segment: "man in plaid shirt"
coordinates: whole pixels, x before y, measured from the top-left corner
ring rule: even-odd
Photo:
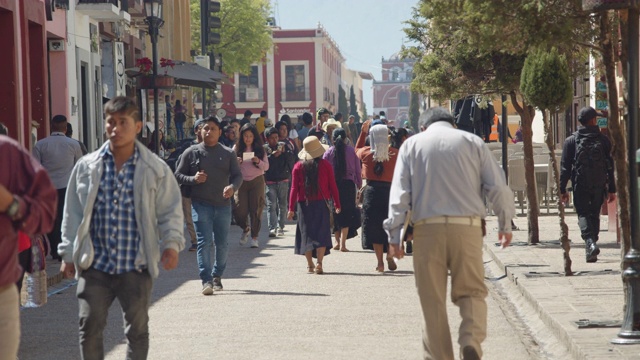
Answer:
[[[184,248],[183,219],[180,189],[169,167],[135,138],[142,127],[136,103],[127,97],[116,97],[105,104],[106,130],[109,140],[98,150],[82,158],[73,169],[66,194],[61,243],[58,249],[64,261],[61,271],[68,277],[76,275],[78,279],[77,296],[79,300],[80,348],[83,359],[104,359],[102,333],[106,322],[108,309],[116,297],[122,307],[128,346],[127,359],[146,359],[149,347],[148,312],[153,278],[157,277],[159,260],[166,270],[174,269],[178,262],[178,252]]]

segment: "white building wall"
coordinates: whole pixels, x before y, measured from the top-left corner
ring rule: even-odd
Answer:
[[[91,46],[92,42],[90,28],[91,24],[98,26],[98,22],[87,16],[75,10],[75,4],[71,0],[70,5],[68,26],[69,30],[69,59],[68,63],[69,77],[69,94],[71,106],[72,121],[74,126],[74,131],[80,140],[86,144],[90,152],[96,149],[103,143],[104,124],[102,114],[102,89],[100,83],[101,61],[99,49],[99,33],[97,38],[98,44],[98,53],[91,53]],[[82,82],[82,74],[83,70],[86,76],[84,86]],[[83,96],[86,100],[86,105],[83,105]]]

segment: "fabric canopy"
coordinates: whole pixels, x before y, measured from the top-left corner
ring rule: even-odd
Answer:
[[[164,75],[174,77],[175,84],[203,88],[214,88],[216,84],[229,82],[228,78],[222,73],[208,69],[197,64],[183,61],[174,61],[175,65],[172,67],[158,67],[158,75]],[[138,68],[131,68],[126,70],[126,74],[130,77],[135,77],[141,75],[141,74]]]

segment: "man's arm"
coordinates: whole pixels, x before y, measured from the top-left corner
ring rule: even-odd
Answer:
[[[154,208],[155,206],[161,253],[167,249],[172,249],[178,252],[184,249],[185,243],[185,239],[183,233],[183,223],[184,219],[181,206],[174,206],[181,203],[181,195],[178,183],[167,165],[163,164],[163,176],[159,179],[158,190],[156,194]]]
[[[512,230],[511,221],[515,215],[515,207],[512,189],[507,185],[503,171],[493,157],[490,150],[487,146],[482,145],[480,153],[481,159],[481,184],[489,200],[493,205],[494,212],[498,215],[500,233],[510,234]]]
[[[571,175],[573,170],[573,165],[575,154],[575,136],[570,136],[564,142],[560,168],[560,190],[561,194],[565,194],[568,181],[571,179]]]
[[[194,156],[196,149],[188,148],[177,160],[176,170],[174,174],[176,179],[179,184],[188,185],[196,185],[195,174],[193,176],[190,172],[191,163]]]
[[[402,241],[400,234],[405,222],[407,212],[411,210],[412,206],[412,194],[411,161],[415,161],[407,150],[408,146],[402,146],[399,151],[398,157],[394,171],[393,177],[390,190],[388,214],[388,218],[383,222],[383,226],[389,237],[389,241],[390,245],[400,245]]]
[[[80,196],[80,191],[86,196],[88,196],[89,188],[78,189],[78,183],[77,179],[80,174],[84,174],[84,176],[90,176],[87,172],[86,166],[82,162],[78,162],[73,168],[67,188],[65,198],[60,201],[65,201],[65,205],[63,213],[63,218],[61,228],[61,242],[58,246],[58,252],[65,263],[73,263],[73,257],[72,259],[74,244],[79,227],[83,219],[84,213],[84,205],[81,201]],[[88,184],[81,185],[88,187]]]

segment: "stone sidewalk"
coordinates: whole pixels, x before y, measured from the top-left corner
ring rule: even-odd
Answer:
[[[616,243],[615,233],[607,232],[607,223],[606,216],[601,216],[601,230],[599,244],[601,251],[597,263],[586,263],[585,258],[584,243],[581,238],[576,213],[570,212],[566,217],[572,247],[570,253],[574,276],[564,277],[562,251],[559,241],[559,220],[557,214],[539,216],[540,245],[527,245],[527,218],[521,215],[514,221],[521,230],[514,232],[512,246],[500,250],[497,239],[497,221],[495,217],[488,217],[488,232],[484,245],[489,257],[501,268],[523,296],[536,310],[542,320],[567,347],[575,359],[640,359],[640,345],[614,345],[609,342],[617,337],[624,314],[623,309],[624,299],[620,266],[621,260],[620,245]]]
[[[150,360],[201,359],[263,360],[272,359],[367,359],[417,359],[421,351],[421,320],[419,302],[415,286],[411,256],[398,262],[398,270],[381,274],[375,272],[376,261],[373,252],[361,250],[359,237],[347,241],[350,253],[332,252],[324,261],[325,276],[307,274],[304,257],[293,254],[295,227],[293,222],[287,222],[285,236],[268,239],[265,220],[260,235],[260,249],[251,249],[237,245],[242,231],[236,226],[231,227],[229,261],[223,280],[224,290],[212,296],[201,296],[201,283],[197,276],[196,253],[185,251],[181,253],[178,268],[170,272],[162,271],[154,286],[150,311]],[[21,310],[22,330],[19,360],[79,360],[78,341],[78,304],[73,280],[64,280],[50,289],[51,295],[46,306]],[[491,316],[488,322],[489,336],[483,344],[485,359],[540,359],[528,356],[529,346],[522,341],[523,335],[504,315],[502,300],[489,296],[487,300]],[[122,317],[118,303],[113,303],[104,333],[106,360],[125,358],[126,347],[122,329]],[[455,352],[460,315],[448,296],[447,307]],[[48,269],[50,275],[55,276],[58,266],[53,262]],[[484,261],[492,265],[487,256]]]

